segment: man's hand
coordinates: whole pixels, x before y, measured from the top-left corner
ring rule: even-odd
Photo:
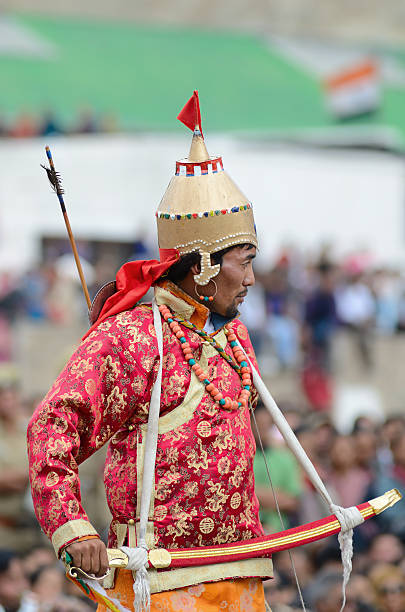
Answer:
[[[105,575],[107,572],[109,567],[107,553],[105,544],[99,538],[92,538],[92,539],[71,543],[65,550],[69,553],[73,560],[72,565],[81,569],[88,574],[93,574],[99,577]]]

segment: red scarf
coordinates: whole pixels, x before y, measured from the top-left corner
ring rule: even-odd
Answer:
[[[83,340],[102,322],[109,317],[133,308],[146,293],[155,282],[179,259],[179,254],[177,250],[173,249],[160,249],[160,253],[161,261],[155,260],[146,260],[132,261],[125,264],[118,271],[116,277],[116,292],[106,300],[100,313],[96,321],[90,328],[87,333],[83,336]]]

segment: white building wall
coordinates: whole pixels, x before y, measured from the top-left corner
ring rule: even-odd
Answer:
[[[67,207],[75,237],[130,240],[141,233],[155,241],[155,210],[174,171],[175,161],[188,153],[190,137],[187,133],[182,137],[147,135],[128,135],[57,138],[50,140],[0,140],[0,269],[28,267],[39,255],[39,239],[41,235],[66,235],[57,197],[52,192],[40,164],[45,162],[44,145],[50,144],[56,167],[62,174]],[[369,249],[380,263],[405,264],[405,222],[404,218],[405,184],[404,160],[384,153],[331,151],[314,149],[279,147],[217,135],[207,138],[207,146],[212,155],[222,153],[225,169],[253,202],[263,261],[276,254],[284,243],[293,243],[305,251],[316,251],[322,243],[331,242],[338,256],[359,249]]]

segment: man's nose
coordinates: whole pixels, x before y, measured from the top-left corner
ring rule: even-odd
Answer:
[[[254,273],[253,268],[251,268],[244,278],[243,285],[247,287],[249,286],[253,286],[255,283],[255,277]]]

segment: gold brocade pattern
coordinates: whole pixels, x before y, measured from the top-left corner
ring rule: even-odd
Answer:
[[[82,343],[33,417],[29,430],[32,488],[38,518],[43,528],[50,536],[57,531],[59,548],[77,536],[63,526],[89,522],[80,500],[78,464],[110,440],[104,475],[108,503],[113,516],[108,545],[117,545],[118,526],[127,524],[131,518],[138,524],[145,432],[151,391],[156,375],[159,358],[151,308],[139,305],[132,310],[107,319]],[[252,469],[255,447],[247,407],[227,411],[213,400],[185,361],[179,341],[163,322],[163,387],[155,472],[155,484],[148,526],[148,542],[151,547],[178,548],[226,543],[262,535]],[[184,331],[196,359],[207,369],[215,386],[237,398],[241,385],[240,377],[215,350],[190,329]],[[223,330],[214,335],[229,356],[233,355]],[[245,335],[245,327],[236,319],[231,326],[239,338]],[[265,569],[247,575],[267,576],[268,561]],[[248,339],[243,346],[252,354]],[[172,569],[165,574],[176,574]]]

